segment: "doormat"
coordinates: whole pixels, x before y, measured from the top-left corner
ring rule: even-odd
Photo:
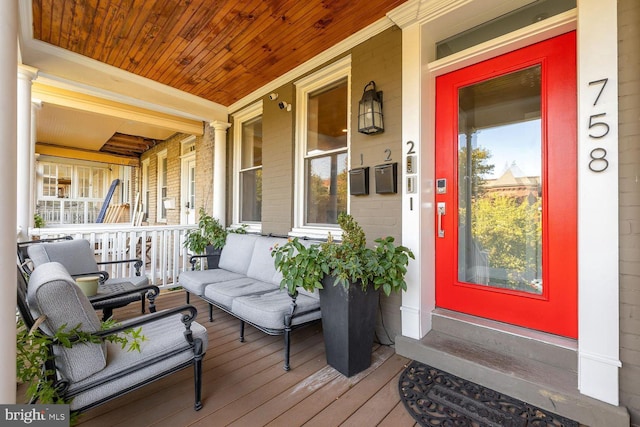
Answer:
[[[412,417],[422,426],[490,427],[515,427],[526,426],[555,427],[566,426],[577,427],[581,424],[574,421],[538,408],[500,393],[418,362],[412,361],[400,376],[399,383],[400,397]]]

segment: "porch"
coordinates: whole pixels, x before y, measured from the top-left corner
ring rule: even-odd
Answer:
[[[405,409],[398,392],[398,378],[410,360],[396,354],[392,347],[375,344],[371,368],[348,379],[326,364],[321,323],[298,330],[292,337],[292,370],[286,373],[282,368],[282,337],[267,335],[251,327],[246,330],[246,342],[242,343],[238,341],[239,325],[237,319],[214,308],[214,323],[207,320],[207,304],[199,298],[192,298],[192,304],[198,308],[198,321],[209,330],[209,346],[204,362],[203,387],[203,409],[197,412],[193,410],[193,375],[190,369],[165,378],[83,414],[78,422],[80,426],[156,425],[161,426],[232,425],[246,426],[257,425],[317,425],[321,426],[344,425],[415,426],[415,422]],[[159,309],[180,305],[185,302],[185,293],[181,290],[162,293],[156,301]],[[139,315],[137,305],[116,310],[114,314],[119,318]]]

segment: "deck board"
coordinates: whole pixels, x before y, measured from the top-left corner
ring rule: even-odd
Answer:
[[[291,371],[283,371],[283,337],[269,336],[247,325],[245,332],[245,343],[239,342],[239,320],[214,308],[214,322],[208,322],[208,305],[196,297],[190,302],[198,308],[198,322],[207,327],[209,334],[209,346],[203,362],[203,408],[199,411],[193,411],[193,375],[191,369],[185,369],[87,412],[81,416],[79,425],[84,427],[115,426],[257,426],[261,425],[280,426],[360,426],[364,425],[413,426],[415,422],[403,407],[398,394],[398,376],[410,360],[395,354],[393,348],[376,344],[373,348],[372,367],[348,379],[326,364],[321,326],[319,322],[293,332],[291,346]],[[162,292],[157,301],[158,310],[184,304],[184,291]],[[115,310],[114,315],[122,319],[138,315],[138,305],[133,305]]]

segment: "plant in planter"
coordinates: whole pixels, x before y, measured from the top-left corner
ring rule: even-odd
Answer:
[[[328,242],[306,248],[296,238],[273,251],[276,268],[284,274],[280,287],[286,287],[292,295],[298,285],[309,292],[319,288],[327,362],[346,376],[352,376],[371,365],[371,350],[375,330],[376,312],[380,288],[388,296],[392,293],[408,289],[404,278],[409,259],[414,257],[412,251],[405,246],[395,246],[393,237],[378,238],[374,249],[366,247],[365,233],[352,216],[340,213],[337,221],[343,231],[341,243],[337,243],[329,236]]]
[[[199,210],[199,215],[198,228],[187,232],[184,246],[194,254],[198,255],[207,254],[207,262],[208,268],[217,268],[221,250],[225,243],[228,231],[218,220],[207,213],[202,206]]]

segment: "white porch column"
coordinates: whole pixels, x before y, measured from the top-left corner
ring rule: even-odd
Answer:
[[[31,107],[31,130],[30,153],[30,164],[29,168],[30,174],[30,190],[31,195],[29,205],[29,218],[32,219],[35,213],[35,209],[37,198],[36,175],[36,157],[35,153],[37,120],[36,115],[38,110],[42,108],[42,102],[39,100],[32,100]]]
[[[0,313],[0,365],[4,371],[0,378],[0,404],[13,404],[16,400],[15,380],[16,368],[16,350],[15,310],[16,280],[12,274],[16,256],[16,249],[13,237],[16,232],[16,211],[12,208],[16,203],[16,169],[17,85],[16,72],[18,64],[17,38],[18,30],[18,2],[14,0],[0,1],[0,50],[3,54],[3,59],[0,63],[0,91],[3,95],[0,99],[0,149],[5,159],[0,170],[0,198],[4,207],[0,211],[0,233],[3,237],[0,241],[0,271],[4,271],[4,279],[1,284]]]
[[[38,71],[35,68],[19,64],[18,71],[17,104],[17,175],[19,178],[17,181],[17,200],[16,209],[18,233],[18,240],[26,240],[28,237],[28,229],[33,220],[29,214],[32,212],[31,203],[31,194],[32,190],[31,181],[31,177],[33,172],[31,159],[35,155],[32,146],[32,127],[31,123],[32,115],[31,92],[32,82],[37,76]]]
[[[618,129],[618,77],[617,0],[578,0],[578,10],[577,45],[578,49],[578,203],[579,347],[579,371],[578,386],[581,393],[617,406],[619,399],[618,375],[621,364],[619,357],[619,300]]]
[[[219,121],[214,121],[209,124],[215,129],[214,139],[213,174],[213,207],[212,216],[220,221],[224,225],[226,225],[226,142],[227,129],[232,125],[230,123]]]
[[[402,295],[401,315],[402,319],[402,335],[414,339],[421,339],[431,328],[431,312],[435,306],[433,273],[434,256],[432,234],[428,230],[433,230],[433,194],[432,190],[433,162],[432,150],[423,134],[423,105],[426,101],[426,92],[427,88],[423,87],[421,46],[421,26],[417,23],[411,23],[402,27],[402,99],[403,105],[402,130],[404,162],[402,176],[405,181],[412,180],[412,191],[407,184],[403,185],[402,234],[402,243],[414,252],[416,260],[409,263],[406,276],[408,288]],[[411,157],[414,170],[409,173],[406,160]]]

